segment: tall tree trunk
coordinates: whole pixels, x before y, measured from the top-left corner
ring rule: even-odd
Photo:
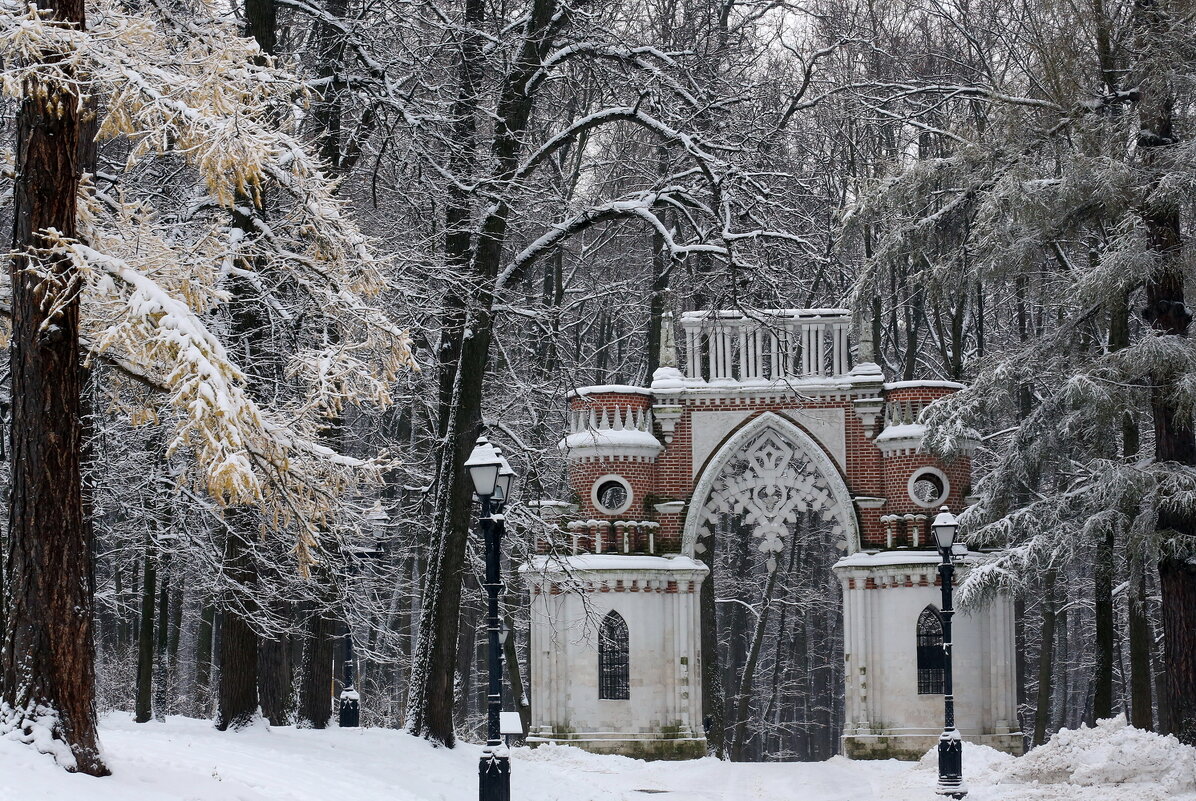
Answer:
[[[257,684],[258,638],[248,619],[256,610],[253,597],[258,578],[252,542],[257,521],[251,509],[229,509],[226,517],[228,524],[224,556],[225,571],[233,588],[226,592],[221,624],[219,688],[217,694],[217,729],[241,728],[253,720],[258,708]],[[261,300],[249,280],[239,279],[233,282],[231,312],[231,337],[246,367],[253,366],[249,372],[264,372],[261,338],[265,323]],[[244,0],[245,34],[255,39],[264,55],[257,60],[263,63],[276,49],[276,9],[273,0]],[[252,220],[239,210],[233,216],[233,224],[250,236],[256,231]],[[252,382],[248,388],[251,396],[258,395],[263,388]],[[257,201],[243,196],[240,200],[249,208]]]
[[[163,552],[159,567],[159,581],[157,630],[155,640],[155,653],[153,695],[153,706],[157,719],[164,719],[168,705],[169,663],[167,657],[170,615],[170,590],[172,582],[171,560],[168,552]]]
[[[152,692],[154,656],[154,608],[156,592],[156,562],[152,537],[147,531],[143,561],[142,597],[140,608],[140,615],[135,704],[135,722],[148,722],[153,716]]]
[[[1141,566],[1135,566],[1131,571],[1128,607],[1129,644],[1130,652],[1130,723],[1134,726],[1148,731],[1154,728],[1152,695],[1153,661],[1152,656],[1153,636],[1146,608],[1147,590],[1145,572]]]
[[[509,678],[512,701],[520,717],[522,728],[525,735],[530,729],[530,700],[524,685],[518,653],[518,643],[513,616],[508,612],[505,616],[504,620],[508,636],[504,647],[505,673]],[[523,738],[521,737],[516,741],[521,742]]]
[[[228,525],[223,562],[227,580],[237,588],[229,590],[222,616],[219,650],[219,679],[216,727],[221,730],[242,728],[252,723],[258,711],[257,682],[258,638],[248,621],[252,608],[251,591],[257,581],[256,565],[251,543],[245,541],[245,532],[252,530],[252,509],[227,509]]]
[[[1165,553],[1159,561],[1166,683],[1170,718],[1163,722],[1164,730],[1174,734],[1183,742],[1196,745],[1196,553]],[[1176,144],[1172,121],[1175,100],[1167,78],[1153,59],[1161,59],[1167,36],[1173,26],[1190,24],[1172,18],[1170,4],[1156,0],[1136,0],[1135,25],[1147,72],[1138,76],[1141,90],[1139,147],[1144,168],[1155,173],[1149,189],[1157,187],[1166,168],[1166,155]],[[1148,247],[1156,261],[1145,282],[1146,307],[1144,315],[1157,335],[1186,338],[1191,318],[1185,305],[1183,250],[1179,204],[1149,199],[1142,211],[1148,235]],[[1180,408],[1175,399],[1173,374],[1155,375],[1152,402],[1155,436],[1155,456],[1158,461],[1196,467],[1196,441],[1190,413]],[[1168,511],[1159,515],[1158,527],[1165,537],[1196,534],[1196,523],[1190,515]]]
[[[700,589],[700,628],[702,663],[701,668],[703,710],[703,725],[707,739],[709,753],[721,759],[725,749],[725,701],[718,631],[715,576],[714,569],[716,536],[706,537],[706,549],[696,557],[708,568]]]
[[[93,581],[89,529],[84,522],[80,460],[81,448],[78,273],[70,260],[45,253],[54,244],[43,233],[52,228],[67,238],[77,236],[76,207],[80,176],[81,125],[78,99],[70,87],[32,83],[17,115],[16,168],[13,227],[11,372],[12,376],[12,476],[5,588],[7,597],[3,657],[3,726],[29,732],[32,725],[46,725],[53,737],[68,744],[75,763],[65,767],[95,776],[109,773],[100,755],[96,729],[93,633]],[[83,0],[48,0],[40,6],[61,23],[83,27],[85,20]]]
[[[263,715],[273,726],[284,726],[292,723],[293,707],[291,651],[289,638],[284,635],[270,639],[263,638],[259,643],[258,656],[258,691]]]
[[[196,653],[196,678],[194,708],[197,716],[206,716],[211,713],[210,684],[212,661],[214,626],[216,610],[213,605],[205,603],[202,609],[197,632]]]
[[[1042,600],[1038,680],[1034,728],[1032,746],[1038,746],[1045,743],[1050,719],[1055,639],[1055,591],[1056,576],[1055,569],[1050,569],[1044,581]]]
[[[332,713],[333,653],[335,627],[331,618],[317,611],[309,617],[299,701],[298,724],[302,727],[321,729],[326,728]]]

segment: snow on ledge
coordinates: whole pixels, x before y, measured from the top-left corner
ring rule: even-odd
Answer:
[[[618,384],[610,384],[606,385],[595,385],[575,388],[566,393],[566,398],[583,397],[600,394],[634,394],[646,396],[652,396],[652,391],[647,388],[637,386]]]
[[[861,551],[842,558],[834,564],[833,569],[856,568],[866,569],[910,565],[921,565],[940,564],[942,560],[937,551],[921,550],[903,550],[901,551],[886,551],[871,553]]]
[[[939,380],[913,380],[909,381],[886,382],[883,387],[887,391],[906,389],[929,388],[941,388],[946,389],[961,390],[965,388],[964,384],[956,382]]]
[[[926,426],[914,423],[916,424],[907,424],[889,425],[877,436],[875,442],[880,443],[895,441],[907,441],[920,443],[926,432]]]
[[[707,572],[706,566],[691,558],[678,555],[665,557],[658,556],[608,554],[581,554],[567,557],[535,556],[518,568],[521,573],[547,573],[554,574],[574,571],[595,572],[605,571],[648,570],[690,572],[703,574]]]

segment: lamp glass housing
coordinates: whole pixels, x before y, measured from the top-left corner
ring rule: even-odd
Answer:
[[[505,457],[499,453],[500,468],[497,479],[497,485],[502,489],[502,496],[504,500],[509,500],[515,475],[514,471]]]
[[[480,497],[494,495],[501,466],[500,457],[495,448],[484,438],[479,438],[470,456],[465,463],[476,493]]]
[[[942,551],[950,551],[954,543],[958,525],[957,519],[949,511],[947,507],[943,506],[931,525],[938,549]]]

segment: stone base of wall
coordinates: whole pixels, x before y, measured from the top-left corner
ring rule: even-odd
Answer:
[[[583,733],[560,737],[527,737],[525,744],[533,748],[543,744],[567,745],[574,746],[593,753],[612,754],[647,760],[681,760],[701,758],[707,756],[707,742],[704,737],[690,738],[668,737],[616,738],[589,738]]]
[[[892,759],[917,761],[931,749],[937,747],[939,735],[861,735],[843,735],[843,753],[851,759]],[[965,736],[965,742],[985,745],[1019,757],[1023,752],[1023,735],[1019,732],[1014,733]]]

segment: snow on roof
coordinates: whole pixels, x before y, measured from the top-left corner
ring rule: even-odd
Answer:
[[[653,456],[663,451],[664,447],[654,435],[645,431],[598,428],[580,431],[567,435],[559,444],[560,449],[567,452],[576,451],[592,451],[609,452],[609,455],[622,455],[631,452],[642,452]]]
[[[714,310],[690,311],[681,313],[681,319],[685,321],[693,321],[715,319],[752,319],[757,318],[766,319],[772,317],[808,317],[813,316],[824,317],[828,316],[839,317],[851,316],[850,310],[841,308],[807,308],[803,309],[775,309],[741,310]]]
[[[834,565],[834,569],[854,567],[859,568],[876,568],[903,565],[916,565],[939,564],[942,560],[937,551],[908,550],[884,551],[875,553],[859,552],[843,557]]]
[[[598,394],[635,394],[649,396],[653,393],[650,389],[637,386],[616,384],[579,387],[566,393],[566,398],[581,397]]]
[[[706,573],[707,569],[705,565],[691,558],[679,555],[669,556],[624,555],[616,554],[582,554],[567,557],[535,556],[519,568],[520,572],[531,572],[562,573],[576,571],[591,572],[633,570],[648,570],[694,572]]]
[[[886,391],[905,389],[928,388],[941,388],[957,390],[965,389],[965,385],[957,382],[938,380],[915,380],[911,381],[906,381],[888,382],[883,385]]]
[[[889,425],[877,436],[875,441],[878,443],[899,440],[921,441],[926,431],[926,425],[916,424],[907,424]]]

